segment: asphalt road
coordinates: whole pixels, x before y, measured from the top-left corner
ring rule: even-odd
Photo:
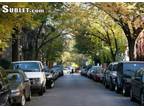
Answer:
[[[137,104],[130,101],[129,97],[125,97],[120,94],[116,94],[116,93],[107,89],[100,83],[95,82],[78,74],[73,74],[75,75],[65,75],[57,80],[54,88],[52,89],[48,89],[44,95],[42,96],[40,96],[33,94],[32,100],[25,105],[29,106],[136,106]]]

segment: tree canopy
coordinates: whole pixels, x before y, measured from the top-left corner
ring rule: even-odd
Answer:
[[[10,7],[20,7],[36,9],[43,9],[46,11],[43,13],[6,13],[0,12],[0,45],[1,53],[7,47],[11,46],[10,42],[12,42],[12,53],[15,60],[20,59],[17,57],[19,52],[19,48],[21,48],[22,52],[23,59],[36,59],[42,59],[46,60],[59,61],[63,62],[63,60],[71,59],[70,61],[73,61],[71,58],[76,58],[74,61],[79,58],[76,57],[77,54],[82,60],[84,55],[89,57],[93,59],[100,59],[101,63],[114,61],[118,61],[123,59],[127,45],[129,49],[129,54],[130,60],[137,60],[134,57],[134,50],[135,42],[137,38],[142,31],[144,26],[144,7],[143,3],[127,3],[121,2],[103,3],[99,2],[95,3],[64,3],[59,2],[55,3],[0,3],[0,6],[7,4]],[[72,44],[65,39],[69,35],[75,43]],[[67,58],[63,57],[67,54]]]

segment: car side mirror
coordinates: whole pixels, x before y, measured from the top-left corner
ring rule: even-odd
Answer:
[[[43,67],[42,72],[45,72],[47,70],[44,68]]]
[[[24,82],[30,82],[30,80],[29,79],[25,79]]]
[[[135,77],[135,80],[140,81],[141,79],[141,77]]]

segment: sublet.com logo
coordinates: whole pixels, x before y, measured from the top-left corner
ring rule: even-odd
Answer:
[[[3,13],[43,13],[46,11],[43,9],[35,9],[27,8],[23,8],[17,7],[19,8],[15,7],[10,7],[7,5],[2,5],[1,9]]]

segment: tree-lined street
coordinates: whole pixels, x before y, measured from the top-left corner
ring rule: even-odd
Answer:
[[[0,96],[0,105],[16,104],[31,106],[44,106],[49,105],[56,106],[77,105],[88,106],[96,105],[133,106],[138,104],[132,102],[136,100],[139,101],[140,105],[144,105],[144,68],[144,61],[144,3],[136,2],[78,2],[80,3],[72,2],[25,2],[19,3],[15,2],[11,3],[1,2],[0,5],[0,89],[0,93],[6,96]],[[12,70],[12,76],[14,75],[14,79],[6,77],[11,73],[6,71],[7,69]],[[20,75],[19,71],[16,75],[14,73],[18,70],[23,71],[25,79]],[[18,81],[19,89],[15,83],[9,85],[10,80]],[[36,91],[39,96],[33,94],[32,99],[31,98],[31,92]],[[19,99],[16,100],[21,102],[15,102],[15,100],[19,95]],[[15,88],[8,89],[15,84]],[[24,92],[29,90],[29,93]],[[27,83],[29,87],[25,86]],[[24,87],[21,87],[22,83]],[[26,102],[27,100],[31,102]],[[97,83],[102,82],[104,83]]]
[[[126,106],[139,105],[130,101],[129,97],[125,97],[119,94],[117,94],[114,92],[107,90],[101,83],[97,83],[89,79],[79,75],[80,74],[74,74],[72,75],[66,75],[58,79],[54,88],[52,89],[47,90],[47,91],[42,97],[36,96],[38,95],[33,94],[32,101],[26,104],[29,106],[29,105],[32,106]]]

